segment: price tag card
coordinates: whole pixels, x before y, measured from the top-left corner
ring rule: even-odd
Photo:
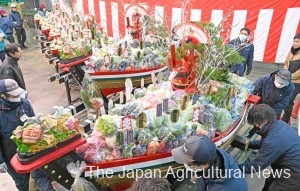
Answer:
[[[121,126],[123,130],[132,130],[132,125],[131,116],[129,115],[124,117],[121,119]]]
[[[168,98],[167,98],[163,100],[163,110],[164,112],[168,111]]]
[[[162,110],[163,112],[162,103],[161,103],[157,105],[156,112],[156,117],[158,117],[162,116]]]
[[[176,123],[178,121],[179,117],[179,112],[180,114],[179,110],[176,109],[172,111],[170,115],[170,118],[171,122]]]
[[[124,101],[124,92],[122,90],[120,93],[120,103],[121,105]]]
[[[133,143],[134,142],[133,131],[134,130],[130,130],[126,131],[126,136],[127,144]]]
[[[136,125],[138,128],[142,128],[147,126],[147,117],[145,113],[143,112],[141,113],[135,118],[136,120]]]
[[[200,114],[200,107],[195,107],[197,108],[194,108],[192,120],[192,122],[197,122],[199,120]]]
[[[198,99],[198,94],[195,93],[193,96],[192,105],[196,104],[196,103]]]
[[[125,91],[126,103],[131,99],[131,91],[130,87],[126,87]]]

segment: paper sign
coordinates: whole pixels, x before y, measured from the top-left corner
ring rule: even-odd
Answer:
[[[153,85],[157,84],[156,83],[156,78],[154,70],[153,72],[152,70],[151,77]]]
[[[101,116],[106,114],[106,112],[104,107],[103,105],[100,109],[100,114]]]
[[[192,122],[197,122],[199,120],[200,114],[200,107],[195,107],[197,108],[194,108],[192,120]]]
[[[125,93],[126,97],[126,102],[128,102],[131,98],[131,91],[130,87],[126,87],[126,95]]]
[[[108,103],[108,109],[110,112],[113,107],[113,100],[110,99]]]
[[[168,98],[167,98],[163,100],[163,110],[164,112],[168,111],[168,100],[169,102]]]
[[[20,118],[21,121],[24,122],[28,119],[28,116],[25,114],[23,114]]]
[[[192,105],[196,104],[196,103],[198,99],[198,94],[195,93],[193,96]]]
[[[123,130],[132,130],[132,123],[131,116],[129,115],[124,117],[121,119],[121,126]]]
[[[141,88],[144,88],[144,78],[142,78],[141,81]]]
[[[158,117],[162,116],[162,112],[163,108],[162,107],[162,103],[161,103],[157,105],[156,112],[156,117]]]
[[[126,136],[127,144],[133,143],[134,142],[133,131],[134,130],[130,130],[126,131]]]
[[[122,90],[120,93],[120,103],[121,105],[124,101],[124,92]]]

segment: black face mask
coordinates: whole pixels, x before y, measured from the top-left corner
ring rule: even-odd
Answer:
[[[257,131],[260,130],[259,126],[255,126],[254,124],[253,128]]]
[[[297,54],[300,49],[300,47],[296,48],[291,47],[291,52],[293,55]]]

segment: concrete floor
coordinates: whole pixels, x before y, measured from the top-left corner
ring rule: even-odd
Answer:
[[[31,47],[27,50],[23,51],[23,56],[19,62],[22,69],[26,84],[29,95],[29,99],[34,109],[35,113],[41,113],[45,114],[53,112],[52,106],[67,106],[68,104],[67,96],[64,84],[59,84],[56,82],[48,82],[48,77],[52,76],[55,72],[54,65],[50,65],[45,57],[45,55],[41,53],[41,48],[37,45],[28,45]],[[280,65],[255,62],[253,66],[253,70],[251,74],[247,77],[252,80],[254,80],[264,74],[270,73],[281,68]],[[8,174],[0,174],[0,191],[8,190],[11,191],[15,191],[16,189],[12,180]],[[256,177],[252,178],[248,176],[247,180],[249,187],[249,191],[257,191],[261,190],[264,181]],[[73,99],[78,98],[78,91],[72,91]]]

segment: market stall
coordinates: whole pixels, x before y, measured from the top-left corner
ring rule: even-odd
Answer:
[[[18,146],[18,153],[11,162],[18,173],[24,173],[38,168],[48,171],[49,176],[68,188],[72,186],[73,182],[69,177],[67,182],[52,169],[58,167],[67,174],[65,163],[59,166],[59,157],[72,155],[73,161],[78,160],[87,162],[83,177],[94,179],[99,185],[112,187],[116,190],[122,190],[118,186],[130,183],[143,172],[159,170],[164,176],[170,168],[176,171],[182,170],[183,166],[175,163],[169,151],[183,144],[187,137],[196,134],[204,134],[210,137],[218,147],[227,148],[233,141],[241,128],[244,124],[248,109],[259,101],[259,97],[251,95],[254,87],[253,82],[243,77],[239,77],[227,71],[229,66],[241,62],[243,58],[237,54],[239,50],[225,45],[225,41],[219,35],[221,28],[212,23],[190,22],[182,22],[169,31],[164,23],[157,23],[146,10],[139,5],[129,6],[125,11],[128,34],[123,38],[113,38],[105,35],[95,23],[92,16],[81,17],[69,7],[64,4],[56,4],[56,9],[43,20],[38,20],[42,30],[50,44],[50,53],[58,59],[57,66],[64,74],[71,73],[81,86],[81,98],[88,113],[86,117],[91,121],[92,133],[83,139],[80,134],[60,148],[57,140],[47,148],[42,147],[39,151],[44,152],[43,157],[36,157],[27,163],[19,159],[22,154],[38,156],[40,152],[33,152],[30,148],[41,144],[37,141],[47,141],[41,137],[62,137],[55,128],[79,129],[69,125],[76,124],[76,120],[69,115],[65,116],[63,122],[58,118],[65,114],[62,109],[59,116],[48,116],[35,121],[30,130],[44,136],[37,137],[35,142],[29,142],[23,141],[21,133],[28,128],[27,124],[16,132],[19,138],[14,138]],[[51,130],[38,131],[36,127],[43,126],[45,119]],[[112,94],[116,94],[119,99],[114,101],[107,98]],[[50,153],[44,153],[48,149],[55,149]]]

